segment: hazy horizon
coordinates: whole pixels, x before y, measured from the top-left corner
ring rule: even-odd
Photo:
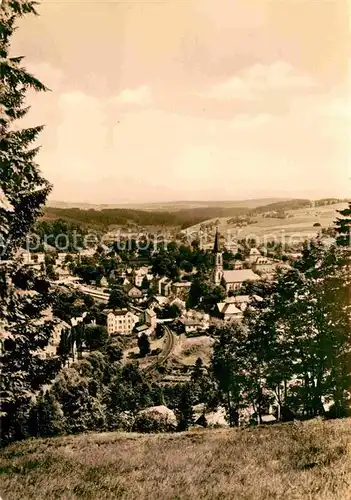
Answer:
[[[348,7],[346,0],[323,1],[305,0],[223,0],[220,5],[213,0],[187,0],[80,2],[47,0],[38,6],[39,17],[28,17],[21,22],[12,47],[12,55],[25,55],[24,65],[53,91],[31,95],[28,102],[33,106],[25,122],[31,125],[46,124],[39,141],[43,146],[37,159],[43,173],[55,187],[49,199],[71,203],[114,204],[161,203],[181,201],[222,201],[261,198],[345,198],[349,195],[350,157],[349,46]]]
[[[194,204],[215,206],[216,203],[221,204],[230,204],[235,206],[236,202],[240,206],[245,206],[245,201],[250,205],[253,201],[258,206],[259,201],[264,205],[280,201],[287,201],[295,199],[307,199],[314,201],[325,198],[334,198],[342,200],[350,199],[347,197],[327,196],[325,197],[298,198],[296,197],[268,197],[246,198],[241,199],[239,198],[230,200],[228,199],[216,199],[212,200],[200,199],[195,199],[159,200],[160,201],[147,200],[142,202],[124,201],[126,202],[104,203],[96,203],[89,201],[68,201],[49,198],[47,205],[53,207],[59,208],[59,205],[65,205],[72,206],[76,205],[82,206],[86,205],[97,206],[122,206],[150,206],[154,205],[158,206],[167,205],[189,205]]]

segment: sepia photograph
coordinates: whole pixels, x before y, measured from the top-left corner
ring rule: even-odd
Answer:
[[[351,4],[345,0],[0,0],[0,500],[351,500],[351,41],[350,32]]]

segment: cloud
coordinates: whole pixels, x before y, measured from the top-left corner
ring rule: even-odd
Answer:
[[[152,98],[150,88],[145,85],[134,89],[130,89],[128,88],[121,91],[119,95],[114,98],[113,101],[118,104],[127,104],[144,105],[148,105],[152,103]]]
[[[47,87],[54,91],[58,91],[63,81],[63,71],[47,62],[35,62],[37,63],[30,62],[26,62],[26,67],[28,71],[38,79]]]
[[[226,81],[213,85],[206,91],[201,94],[204,97],[220,100],[232,100],[236,99],[253,100],[259,98],[268,93],[277,92],[294,92],[303,90],[316,89],[318,86],[317,82],[311,77],[307,75],[301,74],[297,71],[288,63],[282,61],[278,61],[268,65],[256,64],[242,70],[236,75]]]
[[[288,113],[241,112],[224,119],[206,115],[179,114],[173,110],[134,106],[121,109],[111,106],[109,98],[99,99],[82,92],[62,93],[59,100],[60,122],[56,129],[50,125],[50,135],[55,135],[55,144],[50,147],[46,145],[40,153],[40,163],[46,175],[54,184],[53,198],[58,199],[112,203],[123,200],[138,201],[191,198],[223,198],[252,197],[265,193],[290,192],[293,197],[303,190],[313,188],[325,194],[336,195],[345,191],[346,172],[344,167],[347,153],[344,125],[338,114],[344,103],[337,94],[304,95],[296,98]]]

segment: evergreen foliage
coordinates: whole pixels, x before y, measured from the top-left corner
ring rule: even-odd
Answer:
[[[148,337],[145,333],[142,333],[138,339],[138,345],[141,357],[145,357],[146,355],[150,353],[151,348],[150,347],[150,341]]]
[[[340,246],[351,246],[351,202],[349,202],[348,207],[337,212],[343,217],[338,217],[335,223],[335,228],[338,235],[337,238],[337,244]]]
[[[0,200],[0,318],[2,343],[1,410],[1,434],[4,441],[21,438],[28,434],[27,424],[32,400],[39,389],[54,377],[60,366],[57,358],[50,360],[42,359],[43,349],[48,345],[53,329],[53,323],[44,318],[50,308],[51,296],[44,275],[28,272],[16,257],[16,250],[24,243],[26,236],[36,220],[51,188],[50,184],[43,178],[35,161],[38,148],[34,144],[43,126],[19,129],[18,121],[26,115],[30,108],[24,104],[27,90],[46,91],[46,87],[25,70],[22,64],[23,57],[10,57],[10,44],[18,19],[27,14],[35,14],[35,2],[29,1],[3,1],[0,18]]]

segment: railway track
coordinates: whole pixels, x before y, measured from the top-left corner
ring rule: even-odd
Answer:
[[[173,333],[169,328],[168,326],[164,325],[163,326],[163,327],[165,331],[165,335],[167,336],[166,341],[166,346],[162,353],[160,354],[156,360],[146,367],[144,371],[147,373],[151,373],[152,372],[158,367],[163,365],[170,355],[173,350],[175,341],[175,337]]]

